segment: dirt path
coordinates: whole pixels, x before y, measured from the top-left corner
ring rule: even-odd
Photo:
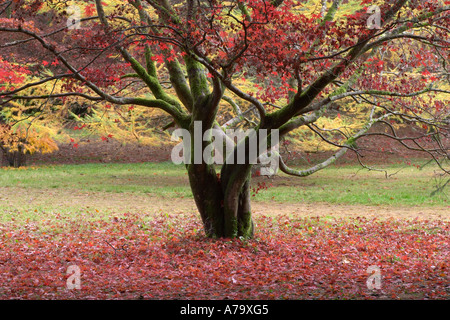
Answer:
[[[20,208],[46,208],[72,210],[96,209],[100,212],[108,212],[120,214],[127,212],[139,212],[148,213],[167,212],[176,213],[197,212],[193,199],[180,198],[176,199],[171,198],[157,197],[145,194],[96,192],[89,192],[76,190],[56,189],[41,189],[0,187],[0,207],[13,209]],[[361,217],[386,219],[387,218],[431,220],[436,219],[450,221],[450,207],[405,207],[350,205],[338,205],[323,203],[296,203],[260,202],[254,201],[251,207],[255,215],[262,214],[269,215],[284,214],[302,217],[315,216],[340,218],[345,217]]]
[[[450,208],[436,207],[409,207],[375,206],[353,205],[339,205],[323,203],[286,204],[286,203],[260,203],[253,204],[255,214],[262,212],[266,214],[272,213],[290,214],[307,217],[308,216],[323,216],[339,218],[348,217],[360,217],[386,219],[390,218],[403,219],[416,219],[429,220],[436,219],[450,221]]]

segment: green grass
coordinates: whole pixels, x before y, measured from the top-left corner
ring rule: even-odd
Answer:
[[[324,202],[336,204],[384,205],[401,206],[449,206],[449,197],[445,191],[434,196],[430,195],[435,188],[438,169],[430,165],[421,170],[414,167],[391,166],[385,169],[390,173],[397,173],[388,178],[381,172],[362,170],[359,166],[331,166],[311,176],[303,178],[291,177],[281,174],[272,178],[260,177],[253,180],[254,187],[259,182],[274,185],[266,190],[261,190],[252,198],[256,201],[303,202]],[[183,166],[178,166],[167,162],[163,163],[114,164],[88,164],[47,166],[18,169],[0,169],[0,187],[34,189],[54,191],[56,197],[61,190],[83,192],[102,192],[120,194],[126,199],[126,194],[144,194],[171,199],[184,198],[192,198],[187,175]],[[4,207],[0,201],[0,208]]]
[[[190,192],[186,185],[180,185],[180,183],[186,175],[183,167],[174,165],[170,163],[143,163],[139,164],[97,164],[63,165],[47,166],[15,169],[0,169],[0,186],[7,187],[37,188],[54,189],[72,189],[90,191],[96,191],[120,193],[149,193],[157,195],[178,196],[189,196]]]
[[[364,170],[357,166],[329,167],[311,176],[303,178],[289,177],[280,181],[278,177],[266,180],[266,184],[271,183],[276,186],[259,192],[255,198],[262,201],[301,202],[324,202],[336,204],[382,205],[399,206],[448,206],[450,203],[447,189],[433,196],[430,195],[436,188],[437,183],[443,182],[438,168],[433,166],[426,167],[422,170],[411,167],[391,166],[385,168],[389,174],[396,173],[388,178],[383,172]]]

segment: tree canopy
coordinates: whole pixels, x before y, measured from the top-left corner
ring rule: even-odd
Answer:
[[[238,1],[177,1],[163,0],[95,1],[13,0],[0,5],[0,48],[11,53],[0,60],[0,97],[2,107],[14,101],[64,101],[68,99],[83,99],[96,106],[125,112],[135,107],[159,109],[171,117],[165,128],[175,126],[193,134],[196,128],[195,123],[201,123],[202,134],[213,128],[223,132],[232,127],[253,128],[256,132],[277,130],[281,138],[298,129],[302,136],[312,133],[333,147],[335,154],[323,162],[302,170],[290,168],[279,158],[280,169],[288,175],[305,176],[324,168],[350,150],[356,153],[362,164],[357,142],[359,138],[381,135],[396,140],[407,148],[428,153],[444,170],[449,148],[440,140],[449,133],[448,72],[449,50],[449,2],[437,0],[423,2],[402,0],[362,1],[277,1],[258,0]],[[251,237],[254,229],[251,216],[249,185],[252,163],[235,163],[228,158],[217,173],[215,165],[206,162],[186,164],[191,186],[207,235],[217,237]],[[413,136],[400,136],[399,125],[418,128]],[[248,136],[241,141],[236,141],[235,149],[242,144],[248,152],[251,144]],[[201,151],[214,142],[212,136],[202,140]],[[25,84],[20,80],[20,72],[33,75]],[[370,130],[377,122],[386,130],[378,132]],[[36,89],[47,86],[46,93]]]

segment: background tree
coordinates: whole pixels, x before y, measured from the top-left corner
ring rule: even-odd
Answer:
[[[34,101],[30,100],[16,100],[14,99],[4,102],[0,109],[0,146],[1,156],[5,158],[7,165],[14,167],[20,167],[26,164],[26,155],[38,152],[45,153],[50,153],[58,149],[57,145],[53,137],[58,126],[55,122],[56,109],[45,104],[40,104],[38,100]],[[0,58],[0,89],[7,90],[12,90],[17,86],[21,86],[33,80],[28,69],[16,63],[10,63]],[[37,88],[35,89],[28,89],[28,91],[35,92],[44,88]],[[47,109],[52,109],[49,113]]]
[[[445,170],[442,159],[448,159],[448,146],[442,143],[442,136],[448,135],[448,38],[449,32],[448,3],[437,0],[424,2],[403,0],[377,1],[268,1],[260,0],[238,1],[174,1],[164,0],[94,1],[21,1],[16,1],[10,18],[5,17],[8,1],[0,7],[0,22],[1,48],[20,52],[23,48],[38,47],[40,54],[22,59],[21,63],[50,63],[55,65],[55,73],[51,76],[36,74],[40,79],[19,87],[3,89],[0,95],[4,102],[20,100],[83,98],[94,103],[102,102],[116,106],[135,106],[160,109],[173,118],[173,125],[186,130],[193,136],[198,122],[202,124],[202,134],[212,127],[221,130],[240,123],[259,132],[263,130],[278,130],[281,137],[299,128],[312,133],[337,149],[332,157],[310,168],[300,170],[289,168],[280,157],[280,169],[289,175],[306,176],[322,169],[350,150],[359,155],[357,139],[381,135],[397,140],[406,148],[427,152]],[[204,162],[194,163],[195,152],[191,152],[191,164],[186,164],[191,188],[208,237],[252,237],[254,229],[251,215],[250,196],[251,163],[237,164],[228,159],[216,173],[217,166]],[[43,30],[36,30],[32,23],[35,14],[46,6],[53,8],[55,21]],[[72,16],[67,16],[69,5],[80,5],[84,14],[78,30],[70,23]],[[37,94],[25,93],[25,89],[62,82],[60,90]],[[366,24],[372,13],[367,13],[369,3],[378,5],[380,10],[379,28]],[[395,127],[398,122],[421,129],[413,136],[401,137]],[[234,146],[243,145],[248,156],[250,144],[248,136]],[[387,129],[382,132],[369,131],[375,123],[380,123]],[[202,142],[201,150],[208,148],[213,141],[211,137]],[[230,119],[228,107],[224,118],[224,105],[231,106],[235,114]],[[192,138],[191,150],[196,147]]]

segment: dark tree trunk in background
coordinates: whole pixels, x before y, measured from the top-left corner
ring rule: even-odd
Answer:
[[[22,146],[19,146],[17,151],[9,151],[8,149],[4,149],[3,152],[6,159],[7,163],[10,167],[18,168],[26,165],[26,154],[25,154]]]

